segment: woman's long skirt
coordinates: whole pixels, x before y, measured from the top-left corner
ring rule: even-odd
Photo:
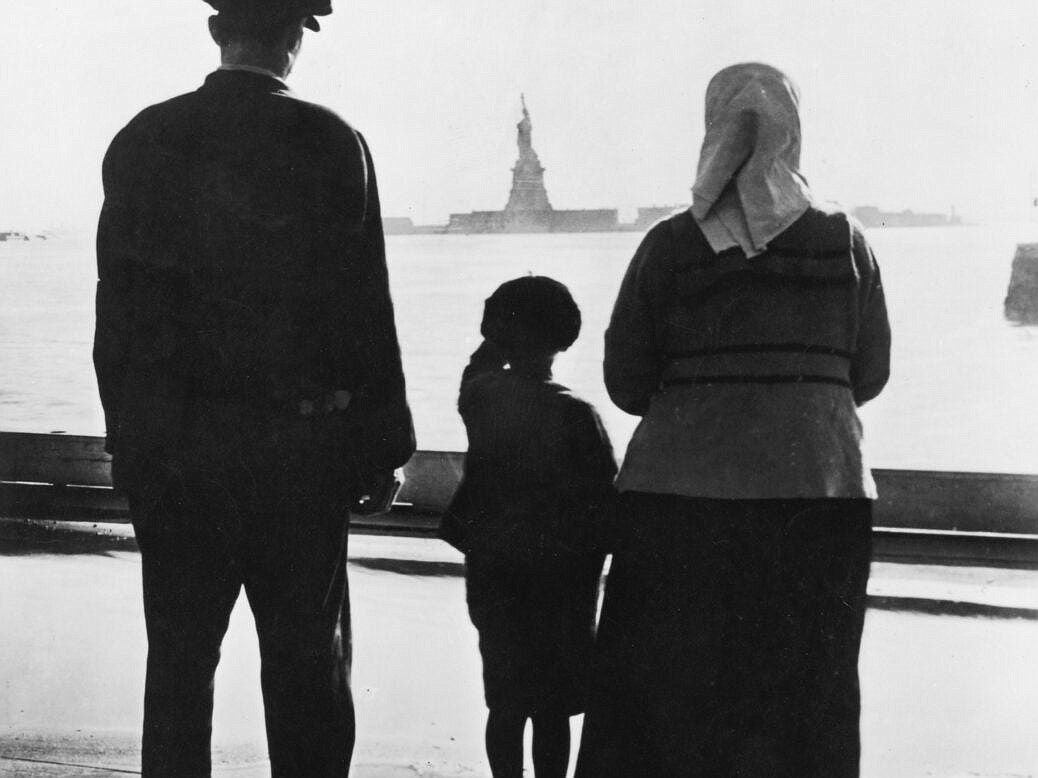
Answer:
[[[850,778],[858,775],[860,701],[857,669],[871,551],[871,501],[853,499],[719,500],[633,493],[625,494],[624,529],[607,583],[599,629],[591,691],[575,778],[633,777]]]

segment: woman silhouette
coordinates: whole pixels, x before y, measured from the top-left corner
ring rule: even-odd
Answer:
[[[876,490],[861,451],[862,431],[855,407],[878,395],[888,377],[890,335],[878,266],[859,228],[840,211],[817,206],[799,169],[800,133],[797,90],[780,71],[762,64],[741,64],[721,70],[710,82],[706,96],[706,129],[691,209],[656,225],[643,240],[624,278],[606,336],[605,379],[612,399],[623,410],[641,416],[618,478],[626,525],[612,564],[600,623],[595,687],[588,705],[577,778],[620,776],[857,776],[859,756],[857,666],[871,549],[871,502]]]

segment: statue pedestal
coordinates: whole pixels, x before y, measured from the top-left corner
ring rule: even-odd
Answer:
[[[1038,324],[1038,242],[1027,244],[1018,244],[1012,265],[1012,271],[1004,306],[1005,317],[1012,321],[1024,324]]]

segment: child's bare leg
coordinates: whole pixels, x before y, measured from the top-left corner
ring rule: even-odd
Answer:
[[[491,710],[488,715],[485,740],[489,764],[494,778],[522,778],[523,768],[523,740],[526,718],[525,714],[502,710]]]
[[[532,717],[533,727],[532,753],[535,778],[565,778],[569,761],[570,739],[569,716],[559,713],[541,713]]]

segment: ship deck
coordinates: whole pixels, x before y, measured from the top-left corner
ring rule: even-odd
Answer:
[[[863,689],[863,777],[1038,776],[1038,741],[1032,734],[1038,715],[1038,571],[1033,569],[877,561],[873,567],[861,665]],[[6,776],[96,776],[137,774],[146,643],[140,601],[140,560],[127,525],[3,519],[0,525],[0,774]],[[481,742],[484,717],[476,636],[466,616],[460,554],[439,541],[424,538],[353,534],[350,559],[355,649],[354,680],[358,721],[354,778],[489,776]],[[217,678],[213,775],[246,778],[269,775],[259,691],[259,658],[244,597],[233,616]]]

